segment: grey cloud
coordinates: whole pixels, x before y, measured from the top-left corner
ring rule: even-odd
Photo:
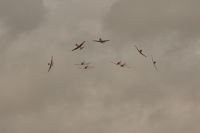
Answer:
[[[185,37],[198,36],[200,31],[199,25],[200,19],[199,10],[200,10],[198,6],[200,2],[195,0],[171,0],[167,1],[163,0],[149,0],[151,1],[145,0],[120,0],[113,5],[109,14],[106,18],[105,27],[116,32],[117,34],[122,35],[122,37],[126,36],[131,37],[137,39],[138,37],[159,35],[165,33],[173,32],[177,32],[185,36]]]
[[[0,19],[1,27],[0,27],[2,32],[0,37],[0,41],[1,45],[0,46],[1,56],[4,56],[5,50],[7,50],[19,36],[20,35],[24,33],[24,34],[28,34],[32,31],[34,30],[41,25],[44,20],[46,10],[44,6],[43,0],[1,0],[0,3]]]
[[[1,0],[0,3],[0,20],[4,23],[2,24],[6,26],[9,33],[9,34],[16,35],[24,32],[28,32],[33,30],[38,27],[39,24],[43,21],[45,13],[45,10],[44,5],[42,0]]]
[[[103,2],[98,0],[68,0],[64,1],[50,0],[44,0],[47,11],[45,22],[34,31],[31,24],[29,25],[32,32],[19,36],[5,52],[4,56],[1,56],[0,83],[0,133],[7,133],[13,132],[18,133],[53,133],[57,132],[62,133],[68,132],[75,133],[122,133],[139,132],[137,133],[180,132],[189,132],[196,133],[199,129],[199,77],[198,73],[200,72],[198,58],[194,51],[198,49],[198,40],[189,41],[190,35],[186,40],[181,40],[175,31],[182,32],[192,32],[186,28],[172,24],[174,18],[169,17],[170,24],[163,24],[155,31],[151,28],[160,16],[154,11],[154,15],[152,20],[145,18],[147,12],[147,7],[151,15],[153,9],[159,7],[152,3],[157,2],[161,5],[168,4],[153,0],[146,5],[141,3],[141,1],[132,1],[122,0],[115,3],[109,11],[109,5],[113,4],[111,0],[104,0]],[[153,54],[158,61],[159,72],[154,71],[150,58],[146,59],[139,55],[131,43],[135,40],[141,42],[140,47],[142,47],[148,55]],[[91,62],[96,68],[86,71],[79,69],[73,65],[83,60]],[[128,63],[133,69],[120,69],[109,62],[116,60],[122,60]],[[86,48],[81,51],[71,52],[74,44],[83,40],[87,40]],[[103,36],[112,40],[106,45],[97,45],[91,41],[99,36]],[[47,72],[47,63],[53,54],[55,65],[50,73]],[[145,23],[138,22],[145,19],[154,23],[149,25],[147,33],[142,28]],[[134,12],[130,3],[136,3],[138,9],[143,10],[142,14]],[[138,19],[137,23],[129,23],[129,18],[132,22],[132,15],[142,19]],[[142,29],[138,34],[129,27]],[[154,38],[149,37],[150,32],[154,34]],[[31,31],[27,29],[19,33]],[[145,6],[145,8],[140,9],[139,6]],[[176,2],[171,5],[178,6]],[[128,11],[129,9],[131,13],[123,13]],[[158,32],[164,32],[161,36]],[[172,15],[177,15],[173,11]],[[116,19],[121,21],[112,21]],[[187,44],[191,44],[190,48]]]

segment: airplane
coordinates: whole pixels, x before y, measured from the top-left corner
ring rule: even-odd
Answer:
[[[74,64],[77,65],[81,65],[81,66],[85,65],[89,65],[91,63],[83,61],[79,64]]]
[[[99,40],[94,40],[92,41],[98,42],[103,44],[104,43],[109,41],[111,40],[102,40],[100,37]]]
[[[54,64],[53,60],[53,56],[51,56],[51,62],[49,63],[48,64],[49,67],[48,72],[50,71]]]
[[[94,68],[94,67],[87,65],[85,66],[79,69],[89,69]]]
[[[155,69],[158,70],[156,65],[157,63],[153,58],[153,56],[151,56],[152,62]]]
[[[77,48],[75,48],[71,51],[74,51],[78,49],[82,50],[84,47],[85,46],[83,46],[86,41],[83,41],[80,45],[76,44],[75,43],[76,47]]]
[[[143,55],[143,50],[138,48],[135,44],[135,47],[139,53],[145,57],[147,57],[144,53]]]
[[[120,61],[116,62],[117,63],[113,62],[110,62],[116,65],[121,65],[122,62]]]
[[[120,67],[125,68],[132,68],[126,65],[128,64],[125,63],[123,64],[121,64]]]
[[[120,61],[116,62],[117,63],[113,62],[110,63],[112,63],[123,68],[131,68],[129,67],[128,67],[126,63],[123,63]]]

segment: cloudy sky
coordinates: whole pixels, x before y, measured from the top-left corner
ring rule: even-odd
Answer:
[[[200,86],[199,77],[200,69],[200,13],[200,1],[192,0],[80,0],[0,0],[0,97],[0,133],[134,133],[197,133],[200,129],[199,125],[200,119]],[[94,68],[89,70],[79,69],[74,65],[84,60],[91,62]],[[129,69],[120,69],[109,62],[119,60],[123,61],[133,68]],[[85,49],[81,51],[72,52],[75,43],[80,43],[87,40]],[[99,37],[112,40],[106,45],[99,45],[91,41],[98,38]],[[50,73],[47,72],[48,68],[47,64],[53,54],[55,65]],[[135,45],[143,49],[148,58],[145,58],[138,54],[134,46]],[[150,56],[153,55],[158,64],[158,71],[154,70]]]

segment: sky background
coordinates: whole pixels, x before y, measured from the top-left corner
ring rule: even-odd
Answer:
[[[0,133],[134,133],[198,133],[200,129],[199,125],[200,119],[200,84],[199,79],[200,67],[200,13],[200,1],[192,0],[80,0],[0,0],[0,97]],[[91,62],[95,69],[85,70],[79,69],[74,65],[84,60]],[[121,69],[110,63],[110,61],[118,61],[121,60],[125,62],[133,69]],[[80,43],[87,40],[85,49],[81,51],[72,52],[75,43]],[[100,37],[112,40],[105,45],[99,45],[91,41]],[[55,64],[50,73],[47,72],[48,68],[47,64],[53,54]],[[148,58],[145,58],[138,54],[134,46],[135,45],[143,49]],[[158,71],[154,71],[150,56],[153,55],[158,64]]]

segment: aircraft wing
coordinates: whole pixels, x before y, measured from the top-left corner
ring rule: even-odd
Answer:
[[[103,40],[103,42],[107,42],[111,40]]]
[[[140,54],[144,56],[144,57],[148,57],[146,55],[140,52]]]
[[[78,46],[71,51],[74,51],[81,47],[80,45]]]
[[[135,48],[136,48],[138,52],[140,51],[136,45],[135,44]]]
[[[48,73],[50,71],[52,67],[52,62],[49,66]]]
[[[51,63],[53,66],[53,55],[51,58]]]
[[[84,45],[85,41],[84,41],[79,45],[80,47]]]

